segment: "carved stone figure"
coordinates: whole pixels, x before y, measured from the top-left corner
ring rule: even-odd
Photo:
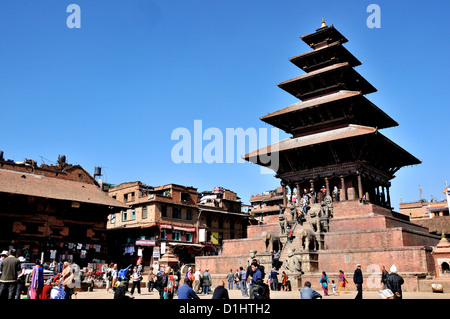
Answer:
[[[260,262],[259,258],[256,257],[257,251],[258,250],[252,249],[249,252],[249,258],[247,260],[246,267],[249,267],[254,259],[256,260],[259,265],[260,263]]]
[[[294,253],[295,253],[295,249],[294,248],[290,248],[288,251],[288,257],[286,260],[283,264],[284,267],[290,272],[301,272],[301,263],[298,258]]]
[[[312,228],[316,233],[321,232],[321,227],[319,213],[320,213],[320,209],[318,205],[313,205],[310,210],[309,212],[310,218],[309,217],[309,222]]]
[[[311,247],[313,250],[317,250],[319,249],[319,245],[315,234],[311,229],[302,229],[300,233],[302,240],[302,246],[304,250],[309,250]]]

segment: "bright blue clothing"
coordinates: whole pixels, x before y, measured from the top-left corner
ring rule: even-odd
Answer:
[[[258,279],[262,279],[262,275],[260,270],[259,269],[258,267],[254,272],[252,276],[252,282],[255,283],[256,283],[257,278]]]
[[[178,299],[200,299],[194,291],[189,285],[185,284],[182,285],[182,286],[178,288],[177,295],[178,293]]]

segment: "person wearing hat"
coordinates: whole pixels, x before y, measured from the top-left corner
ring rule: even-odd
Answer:
[[[118,282],[118,286],[114,292],[114,296],[113,299],[133,299],[134,297],[125,295],[127,291],[126,286],[126,282],[122,280]]]
[[[1,276],[0,277],[0,298],[4,298],[7,296],[8,299],[14,299],[16,294],[17,280],[17,275],[21,269],[21,265],[19,259],[14,256],[16,250],[12,249],[7,253],[9,255],[5,258],[4,258],[0,265]],[[6,252],[2,252],[3,255]]]
[[[357,294],[355,298],[356,299],[362,299],[362,291],[363,277],[361,269],[361,264],[357,264],[356,267],[356,269],[354,273],[353,280],[356,286],[357,290]]]
[[[386,287],[392,291],[394,295],[394,299],[402,299],[402,289],[401,287],[404,282],[403,278],[397,274],[397,267],[393,264],[390,269],[390,273],[386,280]]]

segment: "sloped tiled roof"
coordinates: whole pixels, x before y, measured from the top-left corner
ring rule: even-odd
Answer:
[[[92,184],[44,176],[39,174],[26,173],[3,169],[0,169],[0,192],[6,193],[17,194],[47,198],[52,199],[72,201],[84,203],[96,204],[124,208],[128,208],[128,206],[110,197],[97,186]]]

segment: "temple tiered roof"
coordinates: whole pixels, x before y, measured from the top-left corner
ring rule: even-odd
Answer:
[[[323,20],[322,27],[315,31],[300,38],[314,50],[293,57],[289,60],[306,73],[278,84],[279,87],[302,101],[263,116],[261,120],[283,130],[293,136],[279,142],[249,153],[244,156],[246,160],[260,165],[274,167],[271,163],[267,163],[267,156],[261,161],[260,156],[269,154],[280,156],[276,176],[282,179],[282,185],[295,185],[320,183],[324,177],[328,184],[330,178],[339,179],[339,186],[345,190],[348,184],[358,189],[362,199],[364,185],[374,188],[380,185],[386,187],[390,186],[389,181],[401,167],[422,163],[418,159],[380,133],[378,130],[399,125],[396,121],[367,99],[364,95],[378,91],[367,80],[353,68],[361,64],[342,44],[348,41],[333,25],[327,27]],[[378,196],[378,190],[369,192]],[[358,181],[357,186],[353,177],[357,177]],[[345,176],[349,180],[346,185]]]

